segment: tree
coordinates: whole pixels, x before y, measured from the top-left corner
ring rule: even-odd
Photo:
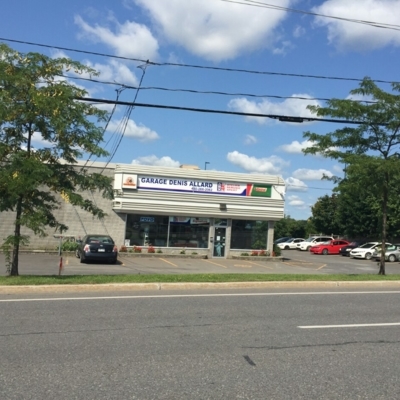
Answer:
[[[276,222],[274,229],[274,234],[275,238],[285,237],[287,236],[291,237],[296,238],[306,237],[309,232],[307,232],[307,221],[301,220],[296,220],[292,218],[288,215],[285,215],[284,218]]]
[[[369,78],[364,78],[359,87],[349,92],[353,96],[363,97],[364,101],[334,99],[327,101],[327,107],[311,106],[307,107],[317,116],[339,118],[346,120],[344,127],[326,134],[321,134],[306,132],[302,135],[313,143],[312,147],[305,149],[304,154],[321,154],[326,157],[335,159],[347,165],[349,169],[359,176],[360,181],[379,197],[381,216],[381,225],[382,255],[384,255],[388,223],[388,206],[391,194],[389,189],[392,181],[398,176],[400,169],[399,149],[400,141],[400,95],[383,91]],[[379,274],[385,275],[385,258],[381,256]],[[400,83],[392,83],[393,92],[400,92]],[[363,171],[367,169],[374,171],[373,175],[368,177]]]
[[[338,234],[341,229],[340,224],[338,218],[338,197],[334,194],[330,196],[327,195],[320,197],[311,209],[312,213],[311,221],[317,232],[325,234]]]
[[[84,168],[78,169],[75,165],[84,152],[103,157],[108,153],[100,147],[103,136],[103,129],[95,125],[106,120],[106,113],[89,104],[75,100],[86,95],[86,91],[68,83],[62,76],[64,72],[71,70],[76,74],[98,75],[94,70],[67,58],[52,59],[37,53],[23,54],[13,50],[4,44],[0,44],[0,211],[15,211],[14,233],[4,240],[2,247],[8,258],[10,275],[18,275],[18,258],[20,246],[28,243],[29,237],[21,234],[21,227],[25,226],[37,235],[45,235],[46,226],[62,232],[68,227],[57,220],[53,212],[59,208],[60,195],[65,198],[74,206],[78,206],[100,218],[106,214],[92,201],[85,199],[81,193],[87,190],[100,190],[105,198],[112,198],[111,179],[98,173],[90,173]],[[35,149],[32,145],[33,135],[39,135],[45,143],[42,148]]]

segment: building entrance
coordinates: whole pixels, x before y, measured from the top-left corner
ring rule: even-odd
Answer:
[[[214,247],[213,256],[216,257],[225,257],[225,251],[226,231],[226,227],[215,227],[214,243]]]

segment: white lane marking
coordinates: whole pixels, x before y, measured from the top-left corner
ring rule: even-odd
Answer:
[[[319,325],[313,326],[298,326],[298,328],[303,329],[320,329],[341,328],[347,328],[364,327],[395,326],[400,326],[400,322],[395,322],[397,323],[385,323],[365,324],[357,324],[337,325],[323,325],[317,326]]]
[[[163,299],[168,298],[216,297],[229,297],[252,296],[286,296],[309,295],[333,295],[348,294],[352,295],[367,294],[400,294],[400,291],[361,291],[359,292],[312,292],[274,293],[231,293],[209,294],[194,294],[160,295],[141,295],[119,296],[104,296],[82,297],[65,297],[57,298],[53,297],[43,298],[27,298],[5,299],[0,299],[0,303],[13,302],[24,302],[47,301],[58,301],[81,300],[113,300],[136,299],[142,299],[151,298],[149,299],[159,298]]]

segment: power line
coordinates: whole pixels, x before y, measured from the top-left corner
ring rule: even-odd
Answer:
[[[263,94],[242,93],[238,93],[215,91],[204,91],[193,89],[172,88],[158,87],[140,87],[140,90],[151,90],[173,92],[177,92],[199,94],[207,94],[229,96],[240,96],[258,98],[273,98],[286,100],[287,99],[291,99],[311,101],[311,100],[322,101],[329,101],[333,98],[319,98],[313,97],[291,96],[286,96]],[[59,75],[68,79],[89,81],[90,82],[111,85],[121,86],[122,88],[138,90],[138,86],[132,86],[116,82],[102,81],[96,79],[79,77],[68,76],[64,75]],[[363,100],[351,100],[355,102],[375,104],[377,101]]]
[[[270,114],[248,113],[233,111],[218,110],[214,109],[195,108],[166,105],[143,103],[136,103],[120,101],[116,102],[113,100],[83,97],[77,97],[76,99],[80,101],[90,102],[94,103],[113,104],[128,106],[153,108],[177,110],[217,114],[234,115],[252,117],[268,118],[278,120],[282,122],[300,123],[305,122],[325,122],[347,124],[364,124],[366,121],[357,121],[337,119],[318,118],[310,117],[304,117],[280,115]],[[381,123],[376,125],[384,126],[388,124]]]
[[[161,63],[154,62],[147,60],[113,55],[104,53],[94,52],[58,46],[44,44],[0,37],[0,41],[4,41],[18,43],[47,48],[69,51],[79,53],[99,56],[109,58],[119,59],[127,61],[133,61],[147,64],[153,66],[165,66],[180,67],[200,69],[211,70],[226,72],[231,72],[266,75],[301,78],[347,81],[362,82],[363,78],[357,78],[341,77],[317,75],[288,73],[267,71],[266,71],[221,67],[209,66],[190,64],[165,62]],[[388,84],[399,83],[398,81],[391,81],[376,79],[371,80],[377,83],[384,83]]]
[[[372,27],[388,29],[395,30],[400,30],[400,25],[382,23],[378,22],[355,19],[335,16],[316,13],[309,11],[295,9],[273,5],[265,3],[259,1],[249,0],[237,1],[239,0],[221,0],[221,1],[249,6],[264,8],[273,9],[281,11],[296,13],[326,18],[339,20],[347,22],[362,24],[367,25]]]

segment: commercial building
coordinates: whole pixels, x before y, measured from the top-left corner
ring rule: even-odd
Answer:
[[[86,197],[92,200],[109,215],[102,221],[96,220],[89,214],[74,208],[65,198],[61,202],[61,208],[56,213],[58,219],[69,226],[68,235],[77,238],[87,233],[109,233],[119,246],[125,246],[129,248],[140,247],[145,251],[150,246],[165,253],[178,253],[183,251],[187,254],[195,253],[207,255],[211,257],[226,257],[246,251],[265,248],[271,252],[273,247],[274,222],[284,217],[284,206],[285,184],[281,177],[264,175],[232,173],[201,169],[191,166],[182,166],[178,168],[119,164],[104,166],[100,163],[90,164],[91,169],[114,177],[114,201],[105,200],[98,193],[90,192]],[[46,239],[31,237],[32,246],[46,247],[57,244],[52,238],[53,232],[48,231],[50,237]],[[12,231],[12,213],[2,213],[2,221],[8,219],[9,235]],[[4,225],[0,230],[1,234],[4,230]]]

